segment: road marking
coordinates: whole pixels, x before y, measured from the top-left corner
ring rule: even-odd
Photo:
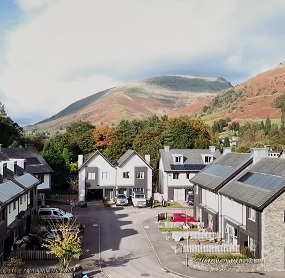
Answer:
[[[94,224],[92,225],[97,227],[98,225],[99,224]]]
[[[144,226],[145,229],[149,229],[149,226]]]
[[[110,274],[105,274],[108,278],[112,278],[112,275]]]

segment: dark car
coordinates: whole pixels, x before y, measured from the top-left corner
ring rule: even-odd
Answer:
[[[187,202],[189,205],[194,205],[194,195],[188,195]]]

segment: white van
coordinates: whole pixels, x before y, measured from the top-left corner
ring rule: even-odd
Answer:
[[[59,208],[53,208],[48,207],[44,208],[39,208],[38,211],[38,215],[40,215],[47,219],[47,220],[56,221],[68,221],[73,219],[73,215],[71,213],[67,212],[64,211]]]

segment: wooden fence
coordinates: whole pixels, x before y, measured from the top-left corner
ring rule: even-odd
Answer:
[[[55,194],[51,194],[50,198],[52,201],[68,204],[70,204],[70,202],[75,200],[76,203],[78,199],[78,195],[75,194],[71,195],[72,194],[68,195]]]
[[[177,250],[181,250],[183,254],[184,253],[240,253],[240,245],[226,244],[218,245],[220,244],[207,244],[195,245],[185,244],[181,244],[180,243],[181,247],[176,248],[176,253],[181,253]]]
[[[58,258],[53,254],[48,254],[47,251],[43,250],[15,250],[13,253],[13,255],[18,256],[25,260],[55,260]]]

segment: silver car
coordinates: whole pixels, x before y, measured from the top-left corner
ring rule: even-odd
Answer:
[[[128,205],[128,199],[125,194],[118,194],[116,197],[116,206],[121,206],[119,205],[123,206]]]

